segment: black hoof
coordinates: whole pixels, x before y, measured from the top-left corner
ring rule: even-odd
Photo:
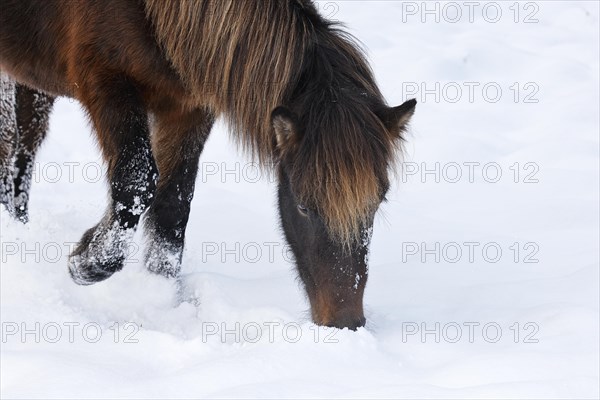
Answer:
[[[133,231],[119,228],[118,224],[105,224],[101,223],[86,232],[83,236],[78,246],[70,256],[68,265],[70,275],[75,283],[81,285],[90,285],[105,280],[122,269],[126,259],[126,248],[133,235]]]
[[[27,209],[24,209],[24,210],[17,207],[15,209],[15,216],[16,220],[20,221],[21,223],[26,224],[29,222],[29,218]]]
[[[170,278],[178,278],[181,267],[182,256],[183,250],[183,246],[173,246],[166,242],[154,241],[148,245],[145,262],[146,267],[150,272]]]
[[[29,221],[28,209],[26,205],[23,205],[15,204],[14,211],[14,215],[16,219],[26,225]]]
[[[29,222],[28,207],[28,197],[26,193],[22,192],[20,193],[16,193],[14,199],[14,203],[15,215],[16,219],[25,224]]]
[[[69,259],[69,273],[74,282],[79,285],[90,285],[107,279],[116,272],[122,269],[124,260],[115,260],[101,263],[85,260],[79,256],[74,256]]]

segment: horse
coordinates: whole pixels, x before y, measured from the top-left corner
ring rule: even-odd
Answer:
[[[147,248],[144,261],[148,271],[172,278],[179,274],[199,158],[216,118],[223,117],[242,150],[276,173],[280,225],[293,254],[296,268],[310,303],[312,320],[319,325],[355,330],[365,325],[363,298],[368,272],[368,255],[374,217],[389,189],[393,165],[402,151],[404,133],[417,105],[414,99],[392,108],[386,104],[361,45],[341,24],[323,18],[310,0],[53,0],[3,0],[0,21],[1,122],[0,163],[0,200],[12,216],[26,223],[33,160],[46,133],[54,99],[60,95],[79,100],[91,121],[107,170],[111,196],[105,214],[97,224],[85,232],[68,259],[69,273],[76,284],[89,285],[106,279],[123,268],[127,245],[142,219]]]

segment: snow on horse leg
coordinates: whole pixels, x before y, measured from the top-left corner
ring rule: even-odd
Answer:
[[[15,216],[14,201],[14,185],[13,180],[15,155],[18,138],[15,107],[16,103],[15,88],[15,82],[8,76],[0,71],[0,204],[3,204],[11,215]]]
[[[17,219],[24,223],[28,223],[28,207],[34,163],[37,152],[46,136],[48,130],[50,113],[54,103],[54,97],[42,92],[17,83],[16,88],[16,122],[19,130],[18,134],[19,138],[15,159],[14,182],[14,206]]]

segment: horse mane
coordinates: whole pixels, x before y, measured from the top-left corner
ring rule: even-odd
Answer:
[[[357,42],[338,25],[322,18],[309,0],[185,0],[179,1],[145,0],[146,13],[154,28],[157,39],[173,66],[200,104],[210,106],[216,113],[224,116],[238,142],[264,165],[277,161],[276,143],[270,113],[279,106],[289,107],[293,101],[300,119],[305,121],[304,136],[294,151],[294,161],[288,175],[299,191],[299,201],[318,207],[332,235],[347,244],[360,237],[360,230],[381,200],[387,185],[387,172],[398,135],[388,131],[373,111],[386,106],[365,56]]]

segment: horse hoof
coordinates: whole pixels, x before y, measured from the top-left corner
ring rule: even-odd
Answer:
[[[15,216],[17,220],[24,224],[27,224],[29,221],[28,211],[26,210],[27,209],[23,210],[17,207],[15,209]]]
[[[126,259],[126,247],[133,236],[133,230],[126,230],[122,229],[115,223],[108,223],[102,222],[85,232],[77,248],[70,254],[68,266],[70,274],[74,282],[80,285],[90,285],[105,280],[122,269]]]
[[[147,269],[151,272],[169,278],[175,278],[179,276],[181,266],[183,247],[171,246],[165,243],[160,243],[152,242],[147,250],[145,264]]]
[[[69,259],[69,272],[71,277],[76,284],[85,286],[93,284],[107,279],[115,273],[121,270],[123,266],[123,260],[106,261],[102,263],[88,261],[79,256],[74,256]]]
[[[15,217],[16,219],[26,225],[29,221],[28,208],[27,203],[27,199],[22,198],[22,196],[16,196],[14,201],[14,205]]]
[[[29,222],[29,218],[28,211],[27,207],[18,205],[19,204],[15,204],[14,211],[14,218],[24,224],[26,224]]]

